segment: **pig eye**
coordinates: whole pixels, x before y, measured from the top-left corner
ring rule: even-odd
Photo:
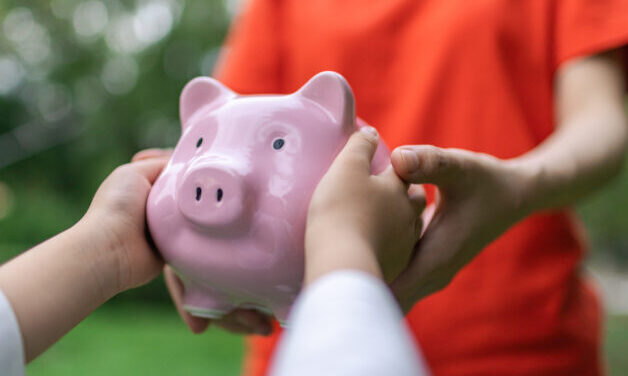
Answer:
[[[279,138],[274,140],[272,145],[273,147],[273,149],[278,150],[282,149],[285,144],[285,140],[281,138]]]
[[[203,140],[202,136],[201,138],[199,138],[196,144],[196,146],[197,148],[201,146],[203,141]]]

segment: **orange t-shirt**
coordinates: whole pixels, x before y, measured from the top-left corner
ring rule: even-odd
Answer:
[[[217,72],[218,78],[236,91],[244,93],[286,93],[294,91],[320,70],[334,70],[345,76],[355,92],[358,115],[376,127],[391,148],[406,144],[429,144],[467,149],[505,158],[516,157],[540,144],[554,129],[553,83],[556,70],[567,60],[621,46],[628,42],[628,0],[319,0],[251,0],[237,20]],[[535,215],[519,223],[485,249],[444,290],[419,302],[406,317],[434,375],[598,375],[602,373],[600,354],[600,309],[595,295],[587,287],[579,271],[584,248],[571,216],[565,210]],[[263,375],[276,340],[276,335],[270,338],[252,337],[249,341],[245,374]]]

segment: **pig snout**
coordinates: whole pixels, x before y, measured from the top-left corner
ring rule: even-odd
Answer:
[[[225,166],[218,164],[206,163],[191,166],[183,176],[183,181],[177,192],[177,202],[180,210],[184,217],[202,227],[228,226],[234,224],[240,223],[244,214],[245,199],[243,179],[237,172]]]

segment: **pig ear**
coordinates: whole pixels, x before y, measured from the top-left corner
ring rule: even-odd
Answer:
[[[180,118],[183,129],[185,128],[189,118],[201,108],[207,105],[218,101],[223,102],[236,96],[236,94],[218,81],[209,77],[197,77],[188,83],[184,88],[180,97]]]
[[[349,132],[355,131],[355,103],[353,94],[346,80],[338,73],[328,71],[319,73],[309,80],[296,94],[306,98],[318,104],[330,114],[335,121]]]

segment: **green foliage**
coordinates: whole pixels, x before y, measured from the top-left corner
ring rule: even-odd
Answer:
[[[193,77],[210,74],[226,33],[230,16],[227,2],[221,0],[201,1],[166,0],[106,1],[53,0],[28,2],[10,1],[0,2],[0,130],[0,263],[74,224],[83,214],[99,184],[115,167],[128,161],[134,153],[144,148],[173,146],[179,136],[178,99],[182,87]],[[149,296],[155,295],[149,289],[142,290]]]
[[[626,356],[626,340],[628,337],[628,316],[610,316],[607,318],[605,338],[605,348],[606,358],[608,365],[609,376],[622,376],[628,374],[628,359]]]
[[[628,166],[628,159],[627,157],[622,174],[601,190],[583,201],[579,207],[579,212],[588,231],[593,248],[591,257],[614,263],[623,268],[628,267]]]

